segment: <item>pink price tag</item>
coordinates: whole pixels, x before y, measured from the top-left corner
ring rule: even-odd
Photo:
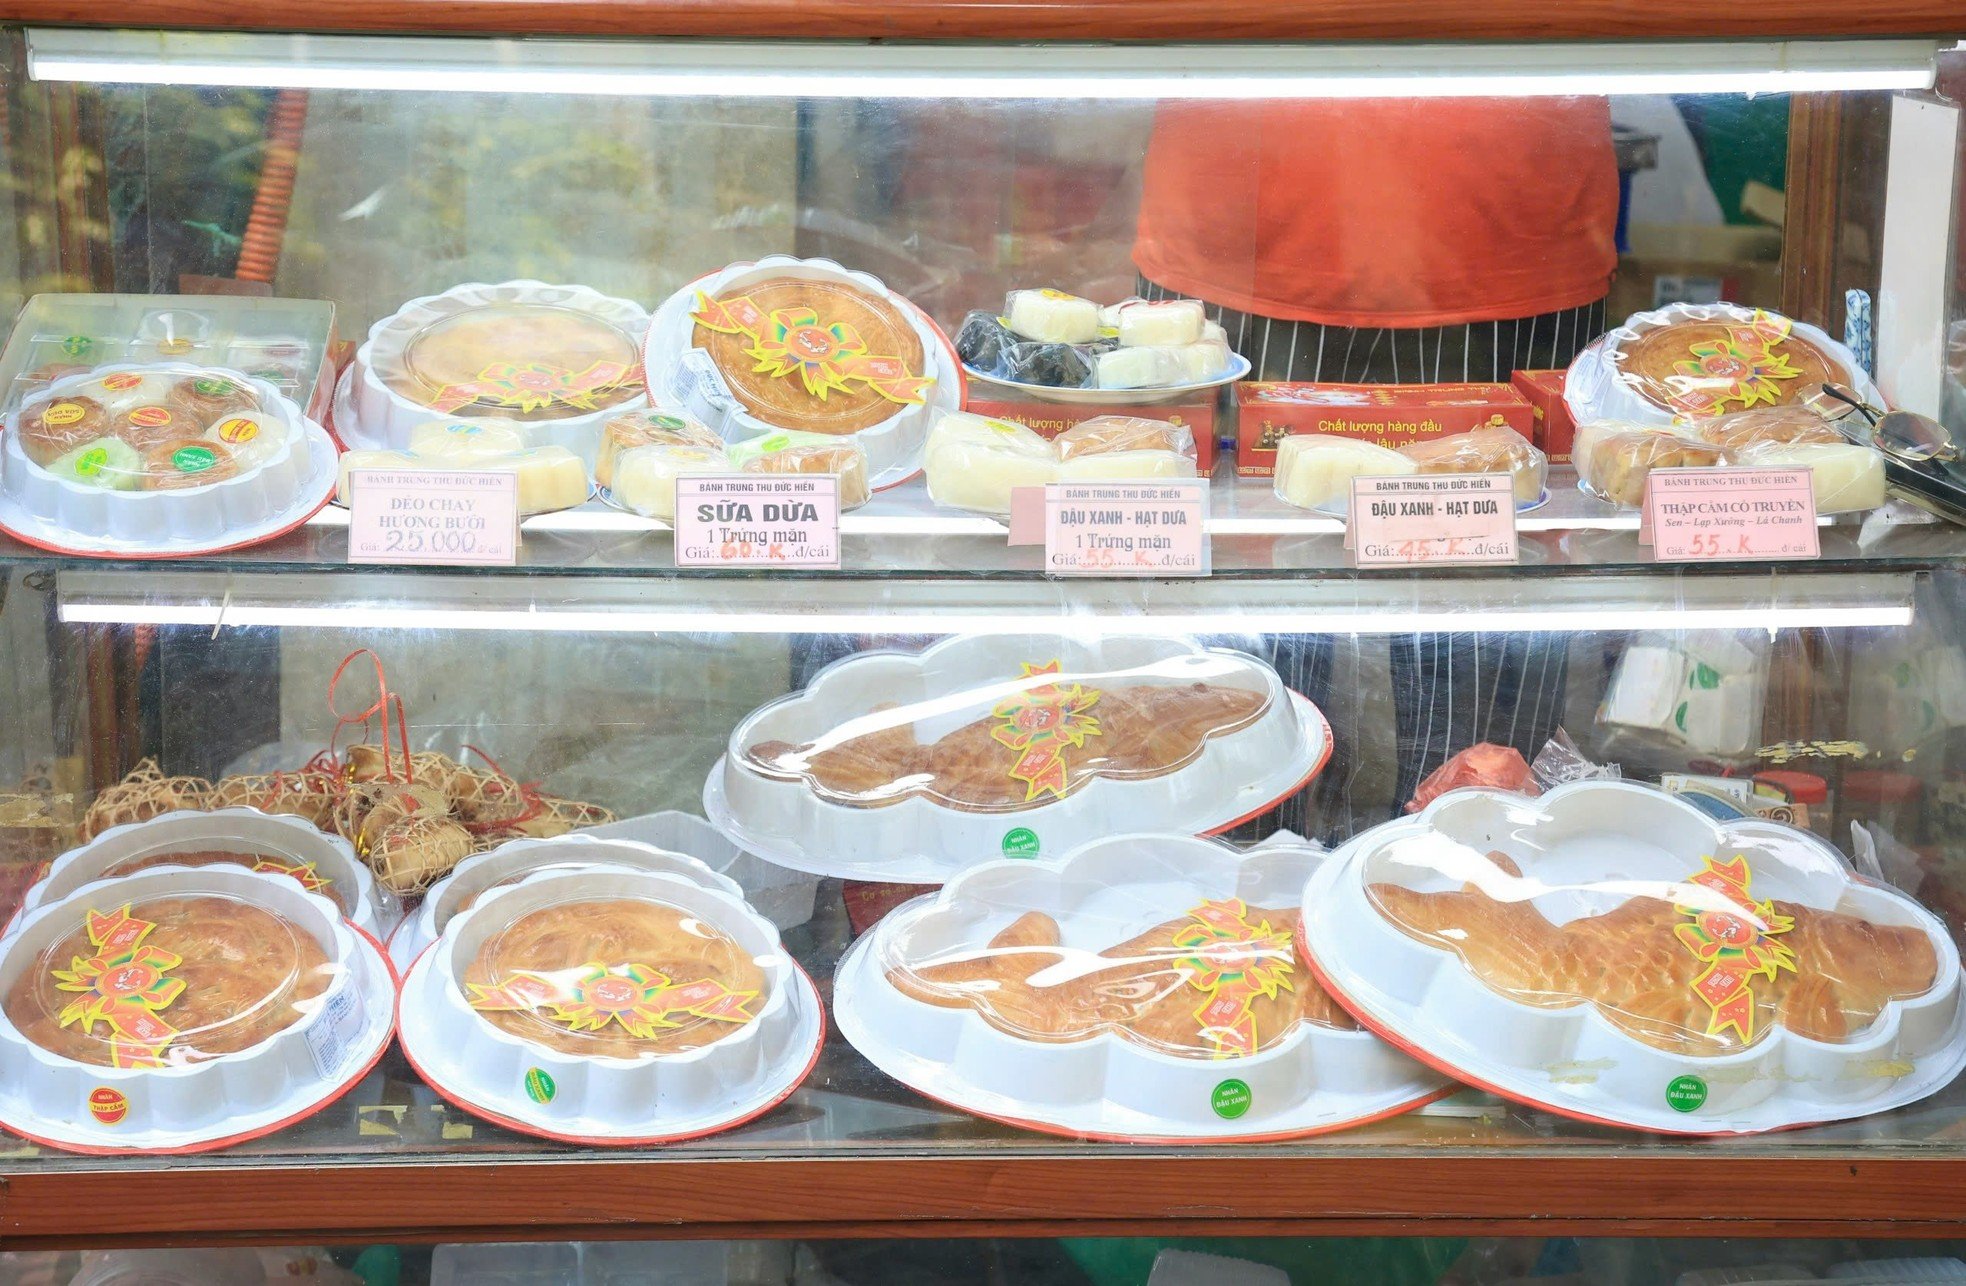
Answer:
[[[356,469],[350,471],[348,561],[354,563],[442,565],[516,565],[518,540],[518,478],[516,472],[486,470]]]
[[[784,569],[837,569],[840,565],[838,478],[830,475],[735,475],[689,475],[676,479],[674,545],[676,566],[713,567],[763,566]]]
[[[1819,556],[1819,531],[1809,469],[1686,468],[1653,470],[1648,476],[1639,542],[1652,544],[1656,561],[1805,559]]]
[[[1358,567],[1452,564],[1510,564],[1518,560],[1513,483],[1509,474],[1473,475],[1429,475],[1355,478],[1346,538]]]
[[[1053,483],[1044,486],[1044,564],[1047,574],[1063,576],[1207,576],[1210,571],[1208,543],[1204,529],[1208,491],[1205,479],[1153,482]]]

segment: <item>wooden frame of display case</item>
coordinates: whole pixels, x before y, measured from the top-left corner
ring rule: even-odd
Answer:
[[[1966,1149],[1941,1136],[1921,1145],[1785,1147],[1777,1140],[1656,1142],[1639,1135],[1541,1145],[1516,1137],[1495,1145],[1390,1144],[1369,1135],[1302,1145],[1200,1149],[1072,1147],[870,1149],[847,1143],[764,1157],[698,1145],[685,1151],[398,1160],[386,1154],[198,1157],[176,1162],[85,1160],[0,1170],[0,1247],[627,1237],[888,1237],[1430,1234],[1966,1237]],[[1406,0],[966,0],[336,0],[302,10],[267,0],[124,0],[109,11],[117,25],[176,28],[562,35],[1111,40],[1536,40],[1757,38],[1954,34],[1966,21],[1958,0],[1788,0],[1734,9],[1684,0],[1494,0],[1472,7]],[[1849,145],[1839,104],[1810,96],[1799,100],[1791,154],[1796,251],[1785,272],[1785,296],[1803,316],[1832,306],[1842,156]],[[0,22],[103,25],[106,11],[92,0],[0,0]],[[91,655],[92,711],[128,716],[129,698]]]

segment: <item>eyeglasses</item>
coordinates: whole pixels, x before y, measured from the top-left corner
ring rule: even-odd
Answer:
[[[1822,415],[1851,441],[1872,447],[1894,459],[1911,465],[1936,462],[1951,470],[1961,464],[1961,452],[1950,431],[1936,419],[1910,411],[1881,411],[1844,386],[1826,383],[1802,399],[1810,409]]]

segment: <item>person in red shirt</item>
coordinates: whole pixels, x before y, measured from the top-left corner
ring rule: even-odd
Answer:
[[[1616,264],[1615,232],[1619,195],[1608,102],[1600,97],[1167,101],[1158,109],[1146,160],[1134,255],[1143,296],[1200,298],[1254,368],[1251,378],[1324,382],[1506,382],[1514,370],[1562,368],[1607,325],[1603,305]]]

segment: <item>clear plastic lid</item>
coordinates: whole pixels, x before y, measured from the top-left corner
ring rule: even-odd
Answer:
[[[748,767],[767,776],[800,780],[830,803],[879,808],[916,796],[965,812],[1017,812],[1065,798],[1098,777],[1151,780],[1196,762],[1209,739],[1247,728],[1264,715],[1271,701],[1271,677],[1259,662],[1232,652],[1182,654],[1123,669],[1068,671],[1057,660],[1023,661],[1020,673],[980,677],[968,688],[907,701],[882,702],[862,711],[839,711],[832,726],[809,740],[760,739],[740,752]]]
[[[904,303],[841,279],[790,275],[768,278],[731,289],[713,299],[699,292],[691,314],[693,347],[706,352],[734,398],[754,417],[776,427],[839,435],[873,427],[911,406],[921,405],[932,382],[922,341]]]
[[[1672,413],[1697,418],[1798,401],[1813,387],[1827,382],[1850,383],[1852,374],[1827,349],[1796,331],[1793,321],[1781,314],[1724,304],[1674,305],[1633,319],[1608,355],[1618,379],[1647,401]]]
[[[883,938],[881,963],[888,981],[901,993],[927,1004],[973,1009],[994,1027],[1017,1038],[1041,1042],[1075,1042],[1109,1032],[1158,1052],[1197,1059],[1254,1055],[1287,1036],[1301,1023],[1352,1031],[1356,1024],[1303,968],[1294,951],[1299,917],[1296,908],[1251,906],[1238,898],[1204,900],[1129,934],[1117,917],[1073,906],[1065,923],[1045,911],[1027,910],[987,937],[950,946],[916,920]],[[1002,924],[1002,915],[964,916],[973,925]],[[1004,907],[969,907],[983,913]]]
[[[237,897],[202,893],[64,911],[75,923],[15,978],[5,999],[7,1016],[27,1039],[58,1056],[93,1065],[124,1067],[177,1066],[246,1050],[298,1022],[328,988],[337,969],[314,937],[268,909]]]
[[[637,342],[611,321],[582,309],[554,304],[507,301],[460,308],[423,325],[403,346],[399,357],[377,347],[377,375],[397,394],[446,415],[470,408],[524,421],[553,420],[593,413],[642,394]]]
[[[656,899],[625,896],[561,902],[522,914],[484,939],[459,979],[467,1002],[489,1023],[521,1039],[571,1055],[635,1059],[669,1055],[711,1044],[740,1030],[756,1019],[766,998],[767,980],[759,962],[730,934],[691,911]]]
[[[312,860],[269,842],[206,837],[155,844],[104,865],[95,878],[121,877],[164,865],[195,867],[226,864],[246,866],[250,870],[290,876],[310,892],[329,898],[347,915],[355,909],[351,901],[357,890],[342,887]]]
[[[1615,844],[1605,836],[1620,829],[1613,799],[1588,820],[1545,813],[1531,800],[1512,806],[1472,844],[1436,831],[1397,840],[1369,857],[1363,874],[1372,906],[1406,934],[1455,955],[1485,986],[1524,1005],[1553,1010],[1589,1003],[1616,1028],[1646,1045],[1677,1055],[1714,1056],[1751,1046],[1779,1027],[1810,1040],[1839,1043],[1861,1038],[1891,1002],[1919,997],[1936,985],[1940,961],[1932,939],[1917,925],[1884,923],[1853,913],[1852,886],[1827,852],[1781,836],[1738,836],[1718,848],[1677,821],[1632,817],[1647,833]],[[1791,900],[1783,893],[1830,887],[1847,890],[1836,910]]]

